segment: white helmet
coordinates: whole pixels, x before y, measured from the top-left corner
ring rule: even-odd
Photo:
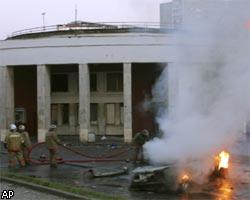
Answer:
[[[10,124],[9,129],[12,130],[16,130],[16,125],[14,124]]]
[[[18,129],[24,131],[25,130],[25,126],[24,125],[20,125],[19,124]]]
[[[142,132],[144,135],[149,136],[149,131],[147,129],[143,129]]]

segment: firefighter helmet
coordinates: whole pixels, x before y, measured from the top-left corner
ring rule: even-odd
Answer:
[[[142,132],[144,135],[149,136],[149,131],[147,129],[143,129]]]
[[[9,129],[12,130],[16,130],[16,125],[14,124],[10,124]]]
[[[24,125],[20,125],[19,124],[18,129],[24,131],[25,130],[25,126]]]

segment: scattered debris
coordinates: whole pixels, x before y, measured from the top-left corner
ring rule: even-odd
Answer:
[[[101,137],[101,139],[102,141],[107,139],[107,137],[105,135]]]
[[[47,159],[46,155],[44,154],[40,155],[40,156],[38,160],[41,162],[45,162]]]
[[[113,144],[111,144],[107,146],[111,149],[116,149],[117,147],[117,145],[112,143]]]
[[[96,172],[92,169],[89,169],[87,172],[88,179],[89,178],[97,178],[108,177],[120,175],[126,174],[128,173],[128,169],[127,167],[123,167],[122,170],[109,172],[105,172],[101,173],[100,172]]]
[[[76,180],[73,181],[75,185],[79,186],[80,184],[80,182]]]

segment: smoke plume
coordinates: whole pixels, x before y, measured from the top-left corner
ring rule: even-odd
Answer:
[[[249,1],[247,0],[186,0],[184,6],[184,20],[182,28],[174,34],[175,52],[175,62],[169,64],[162,73],[153,90],[154,97],[166,101],[167,105],[164,109],[160,108],[158,114],[157,119],[160,129],[163,134],[161,138],[155,138],[144,145],[145,153],[152,164],[163,164],[175,161],[184,162],[192,160],[197,160],[202,164],[212,159],[215,154],[222,150],[227,150],[233,142],[242,136],[245,123],[250,112],[249,106],[250,80],[250,72],[249,67],[250,61],[249,26]]]

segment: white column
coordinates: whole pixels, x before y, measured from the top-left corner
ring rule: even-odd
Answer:
[[[88,140],[88,134],[90,126],[90,95],[89,76],[89,69],[88,64],[79,64],[79,120],[80,128],[79,133],[80,141],[83,142],[87,142]]]
[[[74,103],[70,103],[69,106],[69,130],[70,134],[75,134],[76,128],[76,113],[75,115],[76,111],[76,104]]]
[[[10,123],[14,123],[14,78],[13,67],[2,66],[1,68],[0,66],[0,128],[1,140],[2,142],[5,138],[6,133],[8,129],[8,126]]]
[[[124,63],[123,66],[123,77],[124,95],[124,140],[127,144],[128,143],[132,142],[132,67],[131,63]]]
[[[6,118],[7,125],[11,124],[9,123],[14,123],[15,119],[14,114],[14,71],[13,67],[7,67],[6,78],[6,105],[7,109]]]
[[[45,65],[38,65],[37,68],[37,102],[38,132],[38,142],[42,142],[46,140],[45,139],[46,133],[49,127],[51,122],[50,117],[51,119],[50,113],[51,115],[51,108],[50,110],[51,104],[50,85],[50,72],[49,68]]]
[[[4,98],[6,94],[6,80],[5,76],[6,72],[6,67],[2,66],[0,68],[0,100],[0,127],[1,141],[5,141],[4,140],[6,133],[6,98]]]

